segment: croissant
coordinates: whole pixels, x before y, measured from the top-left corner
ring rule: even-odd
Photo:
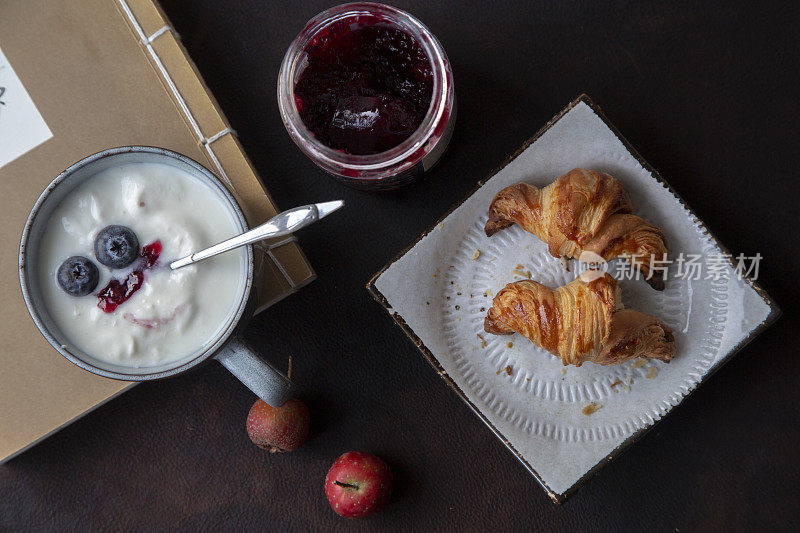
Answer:
[[[633,209],[630,198],[618,180],[605,173],[579,169],[574,169],[542,189],[523,183],[510,186],[500,191],[491,202],[485,233],[489,236],[515,223],[547,243],[550,254],[556,257],[578,258],[583,251],[594,252],[607,261],[620,256],[628,258],[654,289],[664,290],[663,274],[653,268],[653,261],[663,258],[667,251],[664,235],[659,228],[631,213]]]
[[[587,282],[581,277],[554,290],[532,280],[523,280],[508,284],[496,295],[484,321],[484,331],[494,334],[506,334],[519,333],[549,352],[561,358],[564,365],[580,366],[587,361],[602,365],[613,365],[638,357],[652,358],[668,363],[676,353],[673,331],[657,318],[634,310],[624,309],[616,280],[605,272],[598,278]]]

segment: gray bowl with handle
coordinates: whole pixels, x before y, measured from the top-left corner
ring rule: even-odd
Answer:
[[[39,197],[30,213],[22,233],[19,255],[19,276],[22,293],[29,312],[40,332],[55,349],[71,362],[84,369],[104,377],[128,381],[148,381],[177,375],[211,359],[216,359],[257,395],[270,405],[279,406],[291,397],[292,387],[290,379],[261,358],[243,341],[241,333],[256,309],[256,296],[252,290],[254,270],[252,245],[246,245],[246,281],[241,284],[239,304],[215,337],[194,352],[174,362],[152,367],[129,367],[98,360],[71,343],[55,324],[45,305],[39,281],[39,250],[48,221],[54,210],[71,191],[99,172],[118,165],[132,163],[157,163],[166,164],[187,172],[210,188],[229,209],[243,232],[248,230],[242,210],[232,195],[213,173],[195,161],[183,155],[161,148],[141,146],[127,146],[108,149],[87,157],[69,167],[56,177]]]

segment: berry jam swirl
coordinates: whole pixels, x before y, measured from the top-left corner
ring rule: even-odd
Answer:
[[[134,293],[140,289],[144,281],[144,272],[155,265],[162,251],[162,245],[160,240],[157,240],[143,247],[139,257],[138,263],[134,270],[130,272],[126,278],[122,280],[112,278],[104,288],[98,293],[98,307],[106,313],[111,313],[115,311],[118,306],[124,303],[133,296]]]
[[[306,48],[307,65],[301,74],[294,88],[295,104],[302,120],[308,129],[325,145],[352,155],[366,155],[384,152],[398,145],[411,136],[420,126],[431,103],[433,88],[433,74],[430,60],[418,42],[407,32],[390,26],[376,18],[359,17],[357,25],[352,19],[339,21],[319,33]]]

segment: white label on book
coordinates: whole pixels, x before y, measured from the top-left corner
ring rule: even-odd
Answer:
[[[33,101],[14,71],[10,64],[0,48],[0,168],[49,139],[53,136]]]

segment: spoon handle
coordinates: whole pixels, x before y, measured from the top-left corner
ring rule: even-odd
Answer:
[[[224,241],[180,259],[170,262],[170,269],[174,270],[244,245],[250,244],[264,239],[278,237],[292,233],[321,219],[344,205],[342,200],[314,204],[310,204],[285,211],[259,226],[242,234]]]

